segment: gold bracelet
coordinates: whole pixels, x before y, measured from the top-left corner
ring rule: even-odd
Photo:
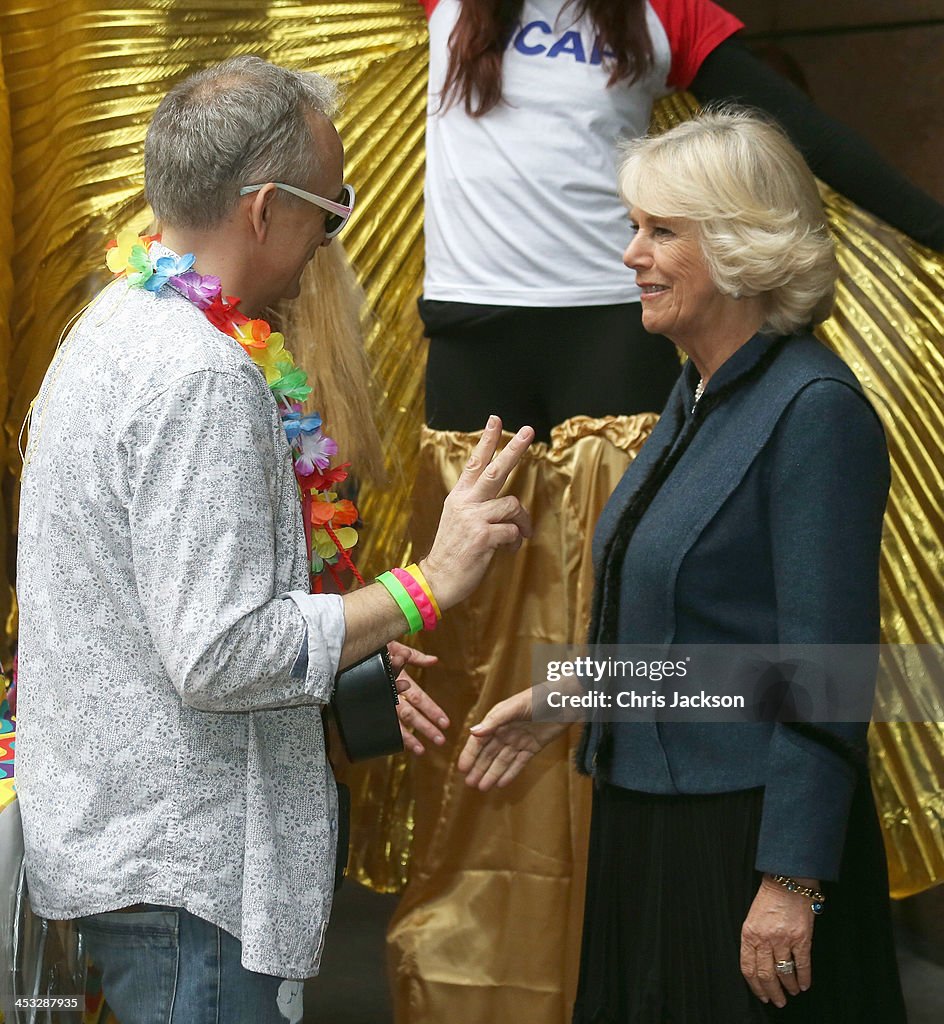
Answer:
[[[791,892],[796,893],[811,900],[810,908],[813,913],[817,915],[821,914],[824,909],[826,898],[824,894],[814,889],[802,885],[792,877],[775,874],[768,876],[775,882]]]

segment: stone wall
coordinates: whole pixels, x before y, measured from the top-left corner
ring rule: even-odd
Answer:
[[[744,39],[754,44],[773,44],[797,62],[818,105],[862,134],[888,161],[944,204],[944,0],[741,0],[718,0],[745,22]]]

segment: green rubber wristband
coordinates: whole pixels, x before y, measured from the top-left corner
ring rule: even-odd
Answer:
[[[404,586],[389,570],[377,577],[377,582],[384,586],[390,595],[395,601],[407,620],[408,627],[408,635],[421,631],[424,625],[420,611]]]

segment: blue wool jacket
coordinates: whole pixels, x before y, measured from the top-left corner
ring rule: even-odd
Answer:
[[[629,543],[619,580],[618,605],[618,642],[632,644],[871,644],[879,639],[878,566],[883,514],[889,486],[889,465],[882,426],[849,368],[811,335],[782,339],[757,334],[718,369],[693,413],[695,371],[691,363],[685,368],[654,431],[602,512],[593,541],[599,587],[603,553],[627,505],[694,415],[704,417],[696,434],[645,510]],[[623,787],[650,793],[717,793],[765,787],[756,869],[828,880],[837,877],[856,772],[850,750],[865,755],[867,723],[825,724],[805,732],[777,722],[709,723],[613,723],[607,781]],[[594,724],[581,765],[593,774],[602,727]],[[865,672],[857,685],[874,690],[874,673]]]

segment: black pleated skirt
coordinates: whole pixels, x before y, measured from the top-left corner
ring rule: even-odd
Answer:
[[[761,879],[754,866],[763,790],[707,795],[657,796],[604,785],[594,793],[580,980],[573,1024],[768,1024],[772,1019],[790,1024],[902,1024],[906,1019],[896,964],[890,917],[884,851],[869,785],[865,780],[854,796],[839,883],[823,884],[828,904],[814,924],[811,989],[789,999],[783,1010],[760,1002],[752,993],[739,970],[740,931]]]

